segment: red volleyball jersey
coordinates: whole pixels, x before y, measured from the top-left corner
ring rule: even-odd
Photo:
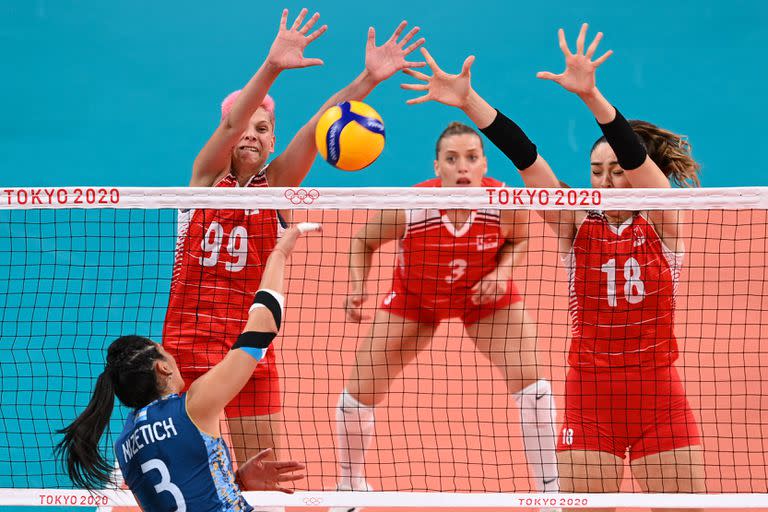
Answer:
[[[505,241],[501,231],[499,210],[485,209],[471,211],[469,217],[463,226],[453,226],[443,210],[428,209],[424,210],[406,210],[406,231],[399,244],[395,277],[408,292],[422,297],[421,306],[429,309],[444,308],[457,301],[471,299],[471,289],[480,279],[497,267],[497,256]],[[416,187],[441,187],[441,179],[432,179],[416,185]],[[505,185],[492,178],[483,178],[482,186],[500,187]]]
[[[277,210],[193,209],[179,212],[177,246],[168,307],[163,332],[164,345],[171,350],[182,368],[206,370],[221,361],[241,332],[247,320],[249,308],[260,285],[264,264],[276,243],[279,227]],[[265,168],[247,182],[248,187],[268,187]],[[239,187],[236,177],[229,173],[213,186],[218,187]]]
[[[655,367],[669,365],[679,356],[674,330],[675,295],[683,260],[683,254],[673,252],[665,246],[654,228],[642,214],[636,214],[618,227],[610,225],[601,212],[590,212],[577,231],[571,250],[564,259],[569,278],[570,312],[573,338],[569,355],[569,364],[580,369],[605,370],[618,367]]]

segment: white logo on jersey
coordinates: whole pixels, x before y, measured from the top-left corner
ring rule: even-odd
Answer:
[[[259,214],[260,210],[256,209],[247,209],[246,208],[245,213],[246,216],[257,215]]]
[[[499,244],[499,238],[497,234],[492,234],[490,235],[478,235],[476,238],[476,245],[478,251],[482,251],[494,249],[498,248]]]
[[[396,292],[392,291],[383,301],[384,305],[389,306],[396,295]]]
[[[646,238],[641,228],[636,226],[633,231],[633,246],[638,247],[644,244],[646,240]]]

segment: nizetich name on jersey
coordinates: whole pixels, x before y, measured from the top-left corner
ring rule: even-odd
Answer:
[[[134,455],[141,449],[150,444],[168,439],[177,436],[178,434],[171,417],[167,419],[137,426],[130,436],[129,435],[121,447],[126,465]]]

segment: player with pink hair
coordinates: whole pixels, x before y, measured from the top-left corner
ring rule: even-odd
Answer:
[[[283,11],[278,33],[263,64],[242,90],[230,94],[222,104],[221,121],[194,161],[190,185],[200,187],[295,187],[301,184],[315,158],[314,130],[319,117],[328,107],[346,100],[362,100],[381,82],[402,69],[424,66],[421,62],[407,62],[406,56],[424,43],[423,37],[408,45],[420,29],[415,26],[401,38],[407,24],[404,20],[384,44],[376,46],[374,27],[369,28],[365,57],[365,69],[349,85],[331,97],[294,136],[283,152],[267,163],[267,159],[275,150],[275,101],[266,94],[282,71],[324,64],[321,59],[304,57],[305,48],[326,31],[326,25],[312,31],[320,15],[316,13],[305,22],[307,10],[303,9],[290,28],[287,24],[288,10]],[[176,358],[186,382],[191,382],[217,364],[230,349],[229,345],[246,321],[245,304],[258,288],[266,260],[275,245],[283,221],[276,210],[220,210],[198,209],[180,212],[177,251],[163,336],[165,348]],[[281,427],[279,385],[274,349],[270,349],[241,394],[230,403],[226,410],[236,460],[243,461],[266,448],[278,449]]]

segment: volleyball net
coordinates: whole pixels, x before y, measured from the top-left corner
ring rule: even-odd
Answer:
[[[296,483],[297,494],[247,493],[252,502],[292,506],[511,507],[569,506],[768,507],[768,345],[768,188],[642,190],[435,188],[172,189],[75,187],[43,189],[5,189],[0,191],[0,459],[0,505],[108,506],[134,502],[125,491],[110,489],[96,496],[74,489],[53,454],[58,430],[72,421],[89,400],[97,376],[103,371],[107,344],[122,334],[141,334],[160,342],[168,304],[180,209],[282,210],[294,221],[322,222],[324,232],[301,239],[289,262],[286,286],[287,306],[282,330],[275,344],[282,402],[283,458],[305,462],[307,479]],[[349,249],[358,231],[392,209],[420,213],[425,228],[451,222],[445,210],[474,211],[466,225],[479,220],[479,211],[491,219],[508,210],[520,211],[527,227],[527,245],[512,274],[535,328],[534,350],[538,376],[550,380],[558,415],[555,431],[567,445],[567,431],[561,431],[572,333],[568,277],[557,235],[542,220],[541,211],[559,212],[566,220],[583,211],[683,211],[685,257],[675,294],[675,332],[680,354],[675,364],[700,433],[707,492],[701,495],[645,494],[627,465],[622,493],[535,495],[523,445],[519,412],[501,370],[488,359],[459,317],[440,321],[427,345],[392,383],[385,400],[375,411],[375,433],[363,467],[372,492],[335,492],[339,476],[336,406],[355,365],[357,348],[368,339],[373,318],[392,290],[393,274],[402,257],[399,243],[386,243],[377,250],[369,267],[362,323],[349,322],[342,307],[349,291]],[[243,244],[233,233],[211,234],[198,243],[212,263],[213,251],[222,251],[215,263],[236,270],[249,236]],[[629,298],[639,295],[635,269],[612,267],[607,260],[600,272],[606,308],[629,287]],[[501,242],[490,232],[469,233],[474,238],[455,252],[447,278],[461,279],[464,250],[492,250]],[[113,460],[112,446],[129,411],[118,404],[102,447]],[[428,267],[442,258],[425,244],[411,260],[423,262],[424,290],[435,290]],[[633,334],[616,343],[630,352]],[[461,240],[462,226],[453,226],[451,240]],[[188,300],[186,313],[195,315],[196,302]],[[421,298],[421,311],[437,307]],[[430,239],[445,252],[447,240]],[[468,301],[466,297],[451,297],[450,305]],[[201,288],[200,302],[212,298]],[[638,234],[633,244],[647,242]]]

